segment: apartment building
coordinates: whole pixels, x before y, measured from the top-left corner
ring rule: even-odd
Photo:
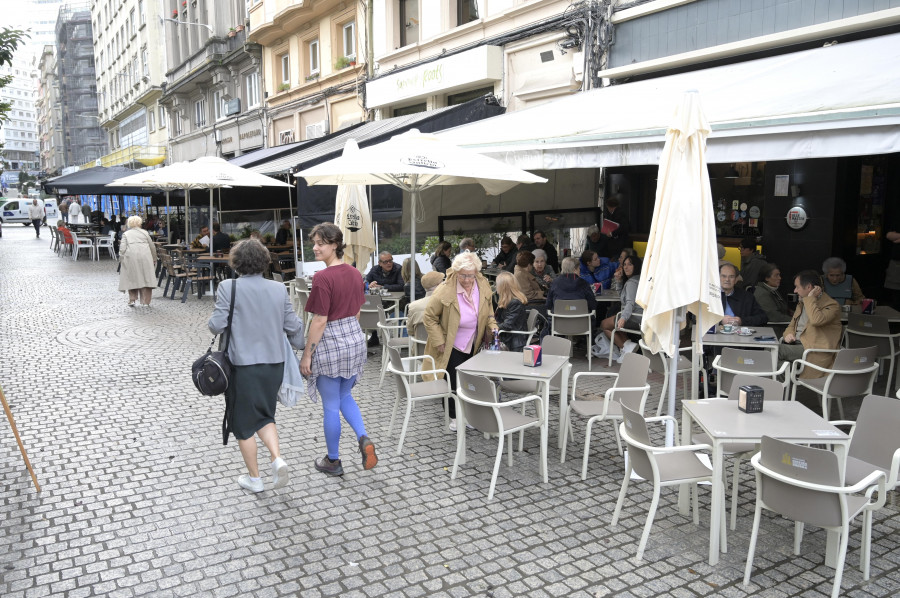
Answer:
[[[277,145],[316,138],[365,120],[365,110],[360,93],[364,59],[364,38],[362,28],[365,22],[364,3],[327,0],[313,3],[294,0],[255,0],[249,10],[250,26],[249,38],[263,46],[263,80],[270,125],[268,132],[270,145]]]
[[[38,62],[38,82],[36,108],[39,140],[40,164],[40,169],[49,176],[59,175],[64,165],[62,122],[62,115],[60,102],[55,45],[46,44]]]
[[[162,17],[167,68],[160,102],[168,115],[169,162],[189,160],[204,156],[233,157],[266,146],[266,118],[261,87],[260,72],[262,48],[247,38],[247,2],[243,0],[158,0],[165,13]]]
[[[19,172],[36,172],[39,168],[39,133],[37,125],[36,96],[37,74],[30,55],[23,57],[16,55],[10,64],[0,68],[0,76],[10,76],[11,80],[9,84],[0,89],[0,101],[8,102],[10,107],[6,121],[0,129],[0,143],[3,147],[0,152],[3,162],[4,177],[8,185],[17,182]]]
[[[101,0],[91,3],[91,17],[94,34],[93,49],[98,99],[99,122],[108,143],[109,153],[99,158],[102,166],[121,165],[139,168],[161,164],[166,159],[167,127],[166,113],[160,102],[166,67],[166,54],[160,50],[164,43],[164,23],[160,18],[158,1],[153,0]]]

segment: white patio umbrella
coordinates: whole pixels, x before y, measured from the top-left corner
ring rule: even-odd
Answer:
[[[375,250],[375,240],[370,212],[367,199],[365,186],[356,184],[338,185],[335,212],[335,224],[341,229],[346,247],[344,253],[344,262],[348,264],[355,263],[358,270],[365,275],[365,267],[371,255]],[[346,144],[342,156],[349,157],[360,150],[354,139],[349,139]]]
[[[520,183],[547,182],[543,178],[474,152],[445,142],[430,134],[425,134],[413,129],[386,141],[317,165],[299,173],[309,185],[326,184],[334,185],[351,184],[391,184],[411,193],[411,277],[415,279],[415,227],[424,211],[420,194],[423,189],[439,185],[480,184],[488,194],[500,194]],[[411,285],[411,300],[415,300],[415,285]]]
[[[702,333],[723,318],[713,206],[705,153],[710,127],[702,112],[699,94],[692,90],[683,95],[666,134],[666,141],[660,160],[655,206],[636,301],[644,309],[641,330],[646,343],[654,353],[662,351],[671,358],[668,409],[668,414],[674,416],[678,339],[678,322],[683,321],[686,310],[697,317],[695,356],[702,348]],[[696,396],[696,360],[692,358],[692,396]],[[667,443],[671,443],[671,428],[667,428]]]

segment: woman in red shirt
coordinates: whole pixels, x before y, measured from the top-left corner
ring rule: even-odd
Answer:
[[[377,463],[374,445],[367,435],[359,408],[350,392],[363,371],[366,359],[366,339],[358,321],[360,308],[364,302],[364,286],[359,270],[343,262],[343,235],[338,227],[330,223],[323,223],[314,227],[309,234],[316,260],[324,262],[327,267],[315,274],[306,309],[312,316],[306,347],[300,365],[301,373],[308,378],[307,389],[314,402],[319,394],[322,398],[327,455],[315,461],[315,469],[330,475],[344,475],[339,453],[339,443],[341,431],[341,414],[352,427],[358,439],[364,469],[372,469]]]

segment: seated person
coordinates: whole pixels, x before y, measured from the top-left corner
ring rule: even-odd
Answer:
[[[409,301],[411,288],[410,279],[411,275],[410,273],[411,267],[410,262],[410,258],[405,258],[401,270],[401,277],[404,282],[404,297],[405,301]],[[422,285],[421,281],[422,273],[417,264],[415,282],[415,297],[418,298],[425,296],[425,290]]]
[[[433,270],[442,273],[446,273],[447,269],[451,266],[451,259],[452,245],[446,241],[441,241],[438,246],[430,261]]]
[[[769,321],[766,313],[755,300],[754,296],[735,286],[738,276],[738,269],[729,262],[720,266],[720,282],[722,290],[722,302],[725,315],[722,320],[722,324],[730,324],[734,326],[759,326],[764,325]]]
[[[599,358],[608,354],[613,349],[616,361],[621,363],[625,354],[637,350],[639,344],[627,338],[625,332],[615,332],[615,338],[611,338],[615,327],[640,330],[641,322],[642,308],[636,304],[636,298],[642,261],[638,256],[628,256],[623,262],[621,270],[617,270],[614,286],[620,292],[621,309],[620,316],[617,322],[614,316],[608,317],[601,322],[602,335],[598,350],[593,354]]]
[[[391,253],[387,251],[382,251],[379,255],[379,262],[377,266],[372,267],[366,276],[365,280],[369,285],[370,289],[379,289],[384,288],[390,291],[404,291],[404,283],[402,279],[400,266],[394,262]]]
[[[532,268],[534,276],[543,290],[547,288],[556,275],[553,268],[549,265],[547,253],[541,249],[535,248],[532,252],[534,258],[534,262]]]
[[[791,321],[778,348],[778,359],[790,361],[801,358],[806,349],[838,349],[842,336],[841,309],[835,300],[828,296],[819,285],[820,279],[818,273],[812,270],[805,270],[796,275],[794,280],[795,291],[800,299]],[[805,360],[821,367],[830,367],[834,359],[834,353],[810,353]],[[822,372],[811,368],[805,368],[800,374],[800,378],[818,378],[823,376]]]
[[[289,242],[291,235],[291,226],[290,221],[284,220],[276,234],[275,239],[275,245],[285,245]]]
[[[600,231],[599,226],[593,225],[589,227],[587,232],[588,236],[585,246],[584,251],[592,251],[601,256],[605,256],[607,253],[609,248],[608,246],[607,237],[603,236]]]
[[[522,332],[526,330],[527,320],[526,297],[519,288],[515,276],[507,272],[501,272],[496,278],[496,286],[498,297],[497,309],[494,316],[500,331],[499,338],[501,342],[505,344],[509,351],[521,352],[527,339],[526,335],[520,334],[511,334],[507,331],[518,331]]]
[[[549,241],[545,232],[541,230],[536,230],[533,235],[535,248],[543,250],[546,254],[546,261],[555,273],[559,270],[559,262],[558,253],[553,243]]]
[[[535,259],[531,251],[519,251],[516,255],[515,278],[519,289],[527,299],[527,303],[540,305],[543,306],[545,302],[545,295],[534,276],[532,268]]]
[[[492,264],[497,267],[513,273],[516,263],[516,254],[517,250],[515,245],[510,237],[505,236],[501,239],[500,246],[500,251],[492,261]]]
[[[103,235],[109,235],[110,233],[115,231],[115,229],[110,223],[108,219],[105,217],[101,219],[101,228],[100,233]]]
[[[786,300],[779,290],[782,278],[779,267],[773,263],[768,263],[760,270],[759,279],[756,284],[754,292],[754,297],[768,317],[768,323],[779,322],[787,322],[793,317]]]
[[[472,252],[476,252],[475,241],[471,238],[462,238],[459,243],[459,253]]]
[[[599,282],[604,290],[611,288],[613,274],[618,267],[617,262],[612,262],[607,258],[603,257],[591,250],[587,250],[582,253],[580,260],[581,264],[580,276],[591,285]]]
[[[516,247],[517,251],[528,250],[526,251],[531,251],[535,249],[535,245],[531,239],[527,234],[522,234],[517,237],[516,242]]]
[[[865,298],[856,280],[851,276],[846,274],[846,263],[843,259],[836,257],[830,257],[823,262],[822,270],[824,275],[823,282],[823,290],[840,305],[857,305]]]
[[[598,304],[594,293],[589,284],[578,275],[579,261],[573,257],[567,257],[562,260],[560,273],[552,282],[548,291],[545,304],[548,311],[553,311],[555,300],[571,300],[586,299],[589,310],[594,311]]]
[[[199,235],[197,235],[191,244],[191,247],[197,249],[208,247],[210,242],[209,232],[209,228],[207,226],[203,226]]]
[[[766,256],[761,254],[756,250],[757,244],[756,239],[751,237],[742,239],[739,246],[739,250],[741,257],[741,263],[739,273],[739,280],[737,287],[742,289],[746,286],[752,286],[756,284],[759,278],[759,272],[767,263]]]
[[[215,252],[222,252],[229,251],[231,247],[231,241],[229,235],[222,232],[220,223],[214,221],[213,225],[212,250]]]
[[[410,336],[414,336],[416,327],[424,322],[424,313],[431,296],[436,288],[443,282],[445,274],[433,271],[425,274],[421,278],[421,284],[424,289],[424,296],[417,295],[417,299],[409,304],[407,308],[407,326]]]

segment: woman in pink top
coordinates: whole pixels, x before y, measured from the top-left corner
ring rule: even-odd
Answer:
[[[434,360],[436,369],[444,369],[448,372],[451,388],[456,390],[456,367],[480,350],[485,339],[492,339],[493,331],[499,329],[493,316],[492,291],[488,282],[480,273],[481,262],[476,253],[465,252],[456,256],[447,272],[447,280],[435,289],[425,310],[424,324],[429,334],[425,350]],[[450,431],[456,431],[455,401],[449,398]]]

